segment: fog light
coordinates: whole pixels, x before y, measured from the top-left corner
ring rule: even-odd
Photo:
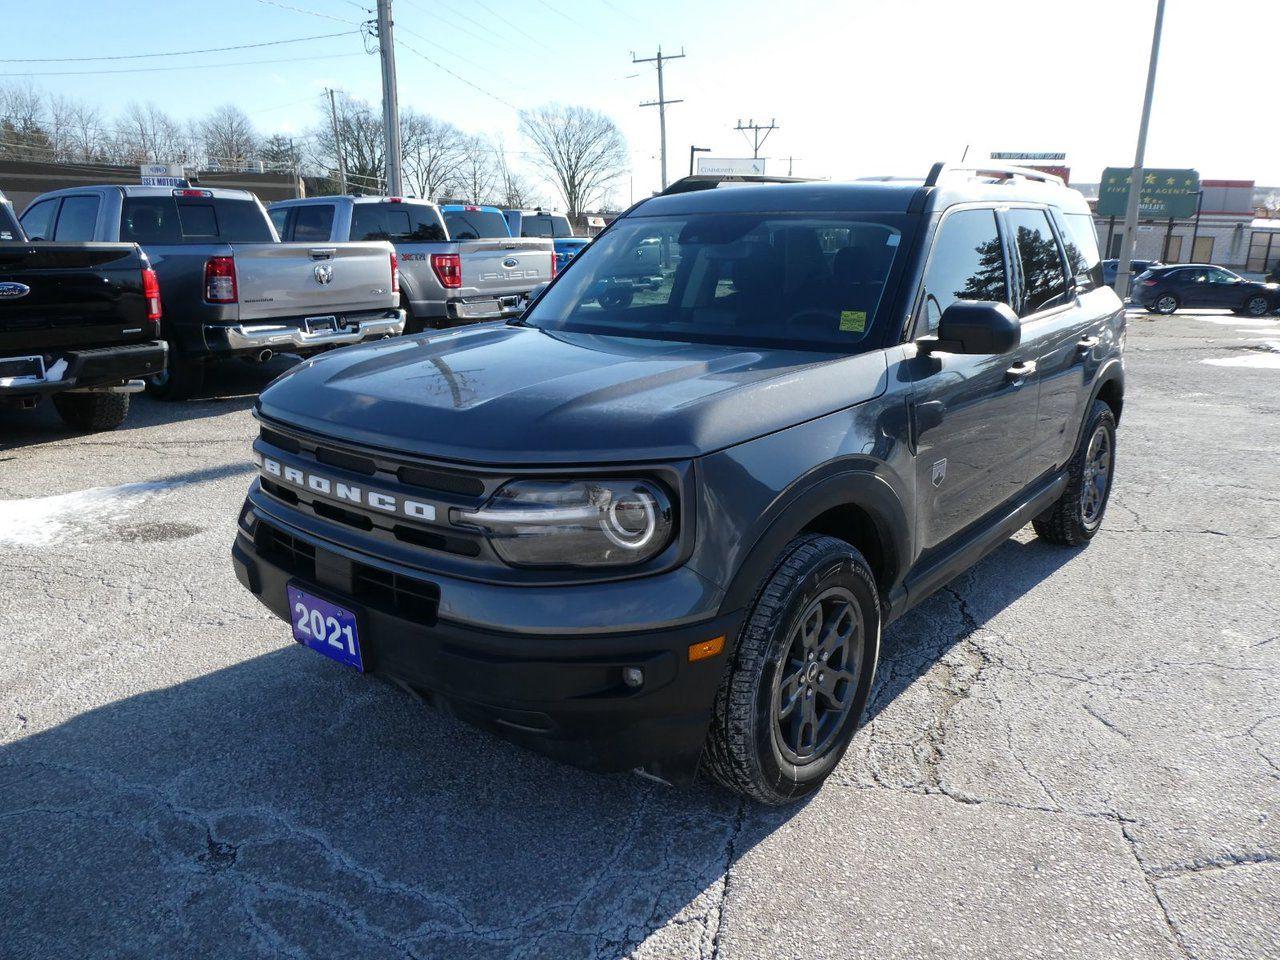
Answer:
[[[625,667],[623,670],[623,681],[626,686],[633,688],[638,688],[642,686],[644,681],[644,674],[642,669],[638,667]]]

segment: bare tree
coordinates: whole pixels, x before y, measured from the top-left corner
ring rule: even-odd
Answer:
[[[46,112],[43,96],[38,88],[28,79],[24,82],[8,84],[0,88],[0,155],[15,159],[31,159],[48,160],[54,157],[53,143],[46,125]]]
[[[625,140],[617,126],[607,115],[589,108],[553,104],[520,112],[520,130],[533,146],[534,161],[563,194],[569,215],[575,217],[602,198],[611,184],[629,168],[629,156]]]
[[[526,177],[512,168],[508,160],[504,142],[500,134],[493,140],[493,151],[499,200],[505,206],[511,208],[531,207],[534,203],[533,190]]]
[[[416,196],[433,199],[440,197],[457,180],[466,156],[466,136],[453,125],[430,116],[407,109],[401,113],[402,158],[408,182]]]
[[[187,153],[184,134],[180,125],[153,103],[142,104],[135,101],[128,104],[123,114],[116,120],[115,131],[117,160],[126,163],[169,162],[184,160]]]
[[[462,194],[462,199],[478,204],[486,204],[493,201],[497,179],[492,144],[482,136],[465,136],[463,142],[464,155],[456,176],[453,186],[454,191]]]
[[[336,101],[338,120],[338,139],[335,138],[326,103],[323,109],[323,120],[314,130],[311,137],[315,161],[336,179],[337,161],[337,143],[341,143],[348,176],[353,189],[358,193],[375,194],[383,190],[385,181],[382,120],[380,111],[375,111],[368,102],[340,93]]]
[[[201,144],[206,157],[213,162],[235,164],[244,162],[256,155],[259,139],[248,116],[236,106],[228,104],[216,109],[198,124]]]
[[[66,148],[69,159],[74,161],[103,162],[110,159],[110,145],[107,127],[100,110],[97,106],[83,101],[71,100],[66,117]]]

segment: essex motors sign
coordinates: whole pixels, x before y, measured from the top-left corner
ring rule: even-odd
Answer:
[[[1194,216],[1200,187],[1199,173],[1193,169],[1144,169],[1140,196],[1139,216],[1149,219],[1186,219]],[[1106,168],[1103,173],[1099,194],[1097,214],[1101,216],[1121,216],[1125,214],[1133,168]]]

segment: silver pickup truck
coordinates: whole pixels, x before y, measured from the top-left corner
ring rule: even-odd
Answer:
[[[247,190],[130,186],[72,187],[38,196],[22,213],[21,222],[30,237],[63,241],[133,241],[141,246],[158,275],[163,301],[162,333],[169,345],[169,368],[149,381],[149,389],[161,396],[180,399],[200,389],[210,361],[233,355],[265,360],[278,351],[306,355],[326,348],[401,334],[404,330],[394,249],[386,242],[345,243],[323,242],[281,243],[260,201]]]
[[[284,241],[337,242],[352,240],[389,240],[395,247],[400,263],[401,303],[408,315],[408,331],[512,317],[522,312],[533,289],[551,279],[556,268],[551,240],[502,237],[490,239],[451,240],[438,206],[426,200],[394,197],[323,196],[273,203],[269,209],[271,219]]]

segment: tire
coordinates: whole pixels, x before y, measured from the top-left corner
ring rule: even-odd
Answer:
[[[1101,401],[1094,401],[1080,443],[1069,464],[1067,488],[1053,506],[1033,520],[1033,527],[1040,538],[1064,546],[1076,546],[1090,541],[1101,526],[1114,475],[1116,440],[1116,422],[1111,408]],[[1097,458],[1105,454],[1105,471],[1099,475]]]
[[[130,395],[122,393],[96,393],[82,394],[69,393],[53,395],[53,403],[61,419],[69,426],[77,430],[93,432],[112,430],[120,426],[127,417],[130,406]]]
[[[724,787],[763,804],[780,805],[796,800],[816,790],[839,762],[859,724],[871,685],[880,638],[881,612],[875,580],[863,556],[849,544],[833,537],[809,534],[788,542],[755,598],[717,692],[704,758],[710,773]],[[845,639],[838,648],[824,626]],[[826,654],[813,650],[826,639]]]
[[[1179,309],[1181,305],[1177,296],[1170,294],[1163,294],[1156,298],[1153,305],[1153,312],[1164,315],[1170,315],[1174,313]]]
[[[617,290],[609,291],[600,295],[597,299],[601,307],[606,308],[624,308],[630,306],[634,297],[634,291],[630,289]]]
[[[1271,306],[1269,301],[1265,296],[1259,295],[1248,297],[1243,306],[1243,310],[1245,314],[1255,317],[1265,317],[1271,310]]]
[[[409,301],[402,294],[399,306],[405,312],[406,320],[403,335],[411,335],[421,333],[431,326],[426,319],[419,318],[414,315],[410,307]]]
[[[189,399],[203,388],[207,369],[206,365],[194,360],[171,338],[168,342],[168,357],[165,371],[147,378],[147,392],[160,399],[172,401]]]

